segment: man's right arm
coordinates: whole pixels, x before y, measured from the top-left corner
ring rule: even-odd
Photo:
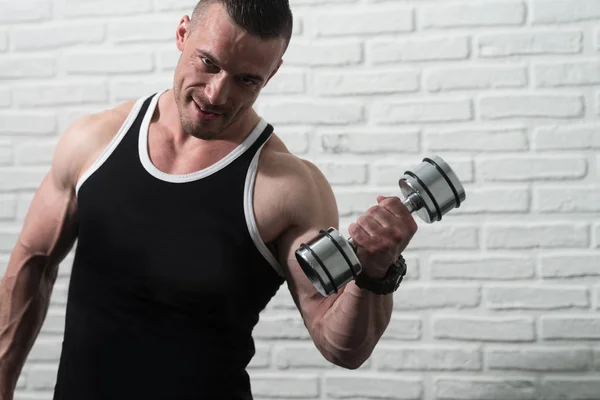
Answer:
[[[55,149],[50,170],[35,193],[16,244],[11,254],[6,272],[0,283],[0,400],[12,400],[16,384],[25,362],[46,317],[54,284],[56,279],[59,265],[73,247],[77,234],[75,183],[90,146],[90,137],[85,138],[87,117],[74,123],[65,133]]]

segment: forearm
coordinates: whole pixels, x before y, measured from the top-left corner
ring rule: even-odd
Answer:
[[[378,295],[357,287],[353,281],[345,286],[341,294],[337,296],[323,316],[319,324],[318,340],[321,342],[320,346],[326,357],[336,364],[352,368],[360,366],[371,354],[375,346],[383,334],[389,323],[391,317],[393,305],[393,294]]]
[[[47,264],[47,258],[39,256],[28,256],[23,248],[16,247],[12,254],[6,274],[0,283],[0,400],[10,399],[26,359],[40,330],[48,310],[52,285],[55,278],[55,267],[50,268]]]

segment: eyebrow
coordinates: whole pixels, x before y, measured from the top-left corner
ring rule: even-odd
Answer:
[[[198,55],[207,57],[217,65],[223,64],[216,58],[216,57],[209,52],[205,50],[199,50],[198,48],[197,53]],[[240,74],[246,78],[252,79],[257,81],[261,83],[265,80],[260,76],[255,74],[247,73]]]

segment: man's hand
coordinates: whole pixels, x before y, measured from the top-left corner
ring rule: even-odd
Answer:
[[[391,197],[377,196],[378,205],[372,207],[354,223],[350,224],[348,231],[358,249],[357,254],[366,274],[374,278],[380,278],[384,276],[391,264],[395,262],[400,254],[408,245],[418,228],[414,218],[398,197]]]

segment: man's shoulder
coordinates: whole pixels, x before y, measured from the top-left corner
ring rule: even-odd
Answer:
[[[337,213],[336,203],[332,188],[326,176],[313,161],[303,158],[290,152],[278,136],[273,135],[265,147],[259,165],[259,173],[269,184],[274,190],[273,191],[284,203],[284,209],[292,210],[295,215],[295,220],[314,214],[315,207],[323,208],[331,212]]]
[[[55,150],[56,155],[53,167],[58,169],[74,187],[83,172],[108,145],[118,132],[130,113],[135,102],[129,102],[121,103],[112,108],[85,115],[72,122],[62,136]]]

